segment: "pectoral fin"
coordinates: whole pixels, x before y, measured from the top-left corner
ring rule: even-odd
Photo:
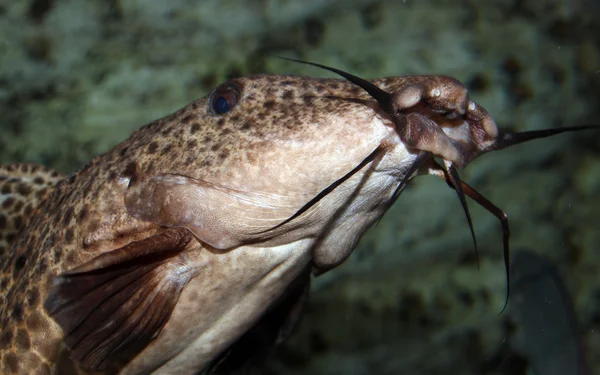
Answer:
[[[107,370],[112,371],[133,358],[159,333],[169,318],[177,302],[182,289],[194,274],[181,255],[181,251],[193,236],[186,229],[170,229],[158,235],[129,244],[121,248],[101,255],[82,265],[55,278],[48,297],[45,302],[45,308],[64,330],[64,343],[71,351],[71,357],[90,370]]]

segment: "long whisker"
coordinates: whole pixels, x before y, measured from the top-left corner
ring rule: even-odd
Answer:
[[[364,89],[367,93],[377,101],[382,109],[390,115],[392,112],[392,95],[379,87],[368,81],[344,71],[331,67],[316,63],[284,57],[279,57],[283,59],[317,67],[333,72],[345,78],[349,81]]]
[[[416,158],[411,165],[404,175],[401,181],[395,190],[391,198],[387,204],[387,208],[383,214],[379,218],[375,224],[375,226],[378,226],[390,207],[393,206],[404,190],[403,189],[408,182],[411,177],[421,168],[431,155],[431,153],[423,151],[420,151]]]
[[[418,169],[422,167],[427,160],[431,156],[431,152],[420,151],[417,157],[406,172],[403,178],[400,183],[395,190],[391,200],[389,206],[392,206],[397,200],[401,194],[403,190],[402,190],[408,181]]]
[[[506,287],[507,289],[505,303],[499,315],[503,313],[507,307],[510,294],[510,260],[509,241],[510,233],[507,215],[499,208],[492,203],[473,188],[461,180],[460,184],[465,194],[468,196],[489,212],[499,219],[502,228],[503,238],[503,249],[506,278]]]
[[[273,227],[263,231],[258,232],[255,234],[260,234],[275,230],[290,222],[305,212],[334,190],[336,188],[346,181],[365,166],[367,164],[374,160],[378,154],[382,151],[382,147],[378,147],[373,151],[354,168],[339,179],[335,181],[313,198],[287,219]]]
[[[461,180],[457,170],[453,163],[447,162],[445,171],[447,176],[447,180],[450,185],[456,192],[459,198],[461,205],[466,216],[469,227],[472,237],[476,254],[477,264],[478,269],[480,269],[480,265],[478,247],[475,233],[470,213],[463,189]]]
[[[498,150],[507,148],[528,141],[547,137],[562,133],[569,132],[600,128],[598,125],[585,125],[581,126],[577,126],[565,128],[557,128],[519,132],[502,132],[498,137],[494,143],[488,150]]]

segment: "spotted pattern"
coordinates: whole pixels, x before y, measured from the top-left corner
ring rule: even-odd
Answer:
[[[6,250],[26,224],[30,217],[35,214],[40,205],[46,198],[58,181],[64,178],[61,174],[45,167],[33,164],[13,164],[0,167],[0,258],[4,258]]]
[[[96,158],[76,173],[65,178],[47,169],[25,164],[0,167],[0,287],[3,292],[0,296],[0,374],[69,374],[85,372],[70,360],[61,342],[62,330],[47,314],[43,307],[53,277],[108,251],[164,230],[155,224],[137,221],[129,215],[123,205],[123,198],[129,181],[137,176],[164,173],[175,173],[209,180],[217,178],[236,179],[235,172],[258,160],[263,152],[273,152],[263,147],[264,139],[289,139],[301,141],[319,123],[326,122],[329,116],[351,116],[358,103],[376,106],[375,102],[359,88],[343,80],[265,75],[235,79],[241,90],[237,105],[227,114],[213,115],[204,98],[195,101],[173,114],[142,127],[114,149]],[[393,91],[404,85],[404,78],[395,77],[376,81],[380,87]]]

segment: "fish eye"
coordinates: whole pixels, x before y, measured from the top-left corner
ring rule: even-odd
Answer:
[[[238,85],[233,83],[226,83],[216,88],[210,96],[209,100],[209,104],[211,111],[214,115],[221,115],[227,113],[233,109],[237,103],[238,98],[240,94],[240,89]]]

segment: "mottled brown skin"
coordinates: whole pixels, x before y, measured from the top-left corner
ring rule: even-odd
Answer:
[[[54,174],[42,186],[56,185],[44,202],[24,213],[22,229],[0,260],[1,285],[0,304],[0,374],[62,374],[113,373],[191,374],[206,366],[255,324],[270,304],[286,293],[286,286],[301,278],[308,266],[322,272],[337,265],[347,257],[365,230],[384,213],[395,189],[420,149],[406,149],[390,116],[363,90],[347,81],[284,76],[258,76],[233,80],[242,89],[237,104],[231,112],[219,116],[211,111],[207,98],[199,99],[171,115],[142,127],[116,148],[96,158],[78,172],[57,182]],[[186,273],[179,293],[157,293],[159,304],[174,305],[166,321],[154,330],[152,337],[142,339],[105,363],[66,338],[63,329],[77,314],[49,312],[66,292],[59,288],[75,278],[70,271],[94,278],[95,272],[118,272],[122,263],[138,267],[138,261],[150,267],[149,277],[167,282]],[[454,88],[445,77],[394,77],[372,81],[389,92],[401,92],[403,87],[420,87],[418,114],[424,113],[431,87]],[[497,134],[494,123],[487,116],[485,121],[473,122],[455,139],[481,151]],[[455,120],[455,102],[460,102],[459,114],[468,112],[465,94],[451,102],[436,123],[458,129],[466,120]],[[333,191],[293,219],[279,226],[335,181],[343,181]],[[155,258],[137,254],[146,248],[159,249]],[[419,172],[430,173],[436,167],[427,163]],[[450,154],[447,143],[440,148],[440,155]],[[136,254],[132,260],[123,260],[127,250]],[[178,243],[166,251],[162,243]],[[340,179],[361,164],[347,179]],[[125,307],[114,315],[128,312]]]
[[[65,176],[57,172],[45,167],[33,164],[13,164],[4,166],[0,165],[0,259],[5,259],[8,245],[13,242],[17,235],[23,228],[27,221],[35,212],[39,206],[47,197],[57,182]]]

